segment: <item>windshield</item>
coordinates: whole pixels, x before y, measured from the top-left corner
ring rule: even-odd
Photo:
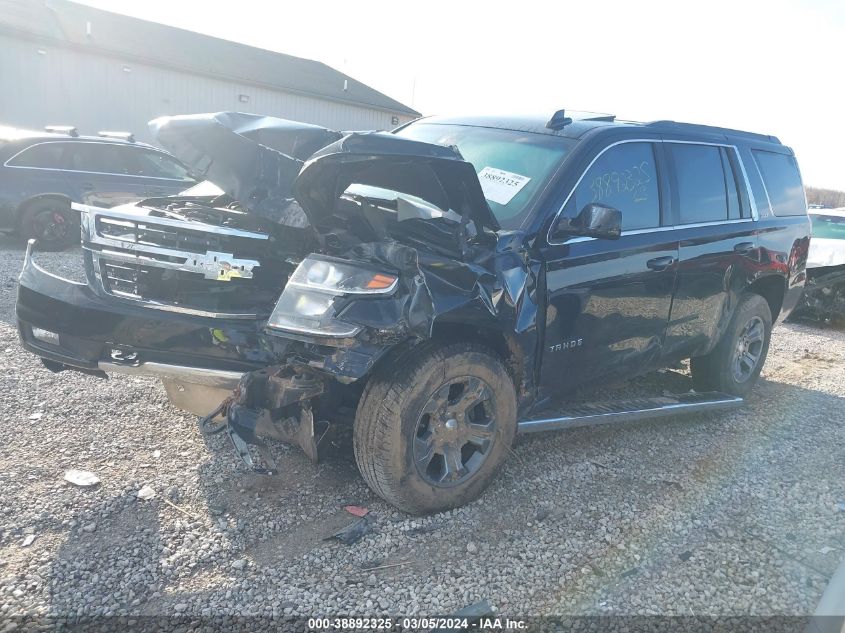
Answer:
[[[845,240],[845,214],[839,215],[835,215],[832,213],[815,213],[811,212],[810,216],[812,223],[812,238],[824,238]]]
[[[574,141],[550,135],[494,128],[420,122],[399,130],[396,134],[410,139],[442,145],[457,147],[463,157],[475,167],[485,196],[491,209],[502,228],[515,229],[522,225],[536,198],[563,159],[573,147]]]

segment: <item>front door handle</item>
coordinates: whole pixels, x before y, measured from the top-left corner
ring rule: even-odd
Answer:
[[[82,182],[81,185],[82,190],[88,192],[93,191],[94,187],[93,183],[87,182]]]
[[[675,263],[676,259],[672,256],[665,256],[648,260],[646,264],[649,269],[656,271],[663,271],[667,269]]]
[[[756,245],[752,242],[742,242],[737,244],[733,248],[734,252],[738,254],[745,255],[750,254],[754,249]]]

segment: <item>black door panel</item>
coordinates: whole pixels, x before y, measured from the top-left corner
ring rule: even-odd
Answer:
[[[618,241],[602,240],[581,240],[557,247],[548,254],[546,278],[548,301],[541,381],[544,392],[551,394],[562,392],[602,375],[630,375],[644,370],[659,357],[669,316],[678,255],[677,244],[671,232],[653,231],[624,235]],[[648,264],[658,259],[667,265],[652,269]]]
[[[759,267],[754,222],[748,221],[686,228],[678,227],[676,232],[680,245],[680,257],[677,285],[665,341],[665,357],[670,358],[682,358],[708,351],[718,339],[730,317],[737,295],[754,276]]]

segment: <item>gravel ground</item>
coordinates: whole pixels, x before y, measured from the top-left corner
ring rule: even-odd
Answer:
[[[762,381],[744,408],[733,412],[548,434],[520,441],[501,476],[479,500],[461,509],[422,518],[403,515],[374,496],[358,476],[349,445],[340,445],[335,458],[314,468],[300,452],[278,447],[283,474],[272,479],[244,472],[224,436],[202,437],[193,418],[171,407],[156,379],[120,376],[106,381],[69,372],[53,375],[19,347],[12,310],[24,247],[16,241],[0,241],[0,407],[8,431],[0,459],[0,616],[31,614],[84,615],[118,614],[263,615],[301,614],[448,613],[485,598],[504,615],[555,614],[809,614],[845,553],[845,371],[845,332],[788,324],[777,327]],[[351,547],[324,538],[355,519],[341,509],[350,502],[370,508],[375,530]],[[690,387],[684,371],[654,373],[613,389],[614,393],[653,393]],[[79,251],[39,256],[49,269],[68,276],[78,270]],[[102,481],[94,488],[78,488],[62,480],[66,469],[92,470]],[[145,484],[156,491],[155,499],[141,500],[136,495]]]

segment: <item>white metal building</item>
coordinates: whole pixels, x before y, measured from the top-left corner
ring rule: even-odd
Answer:
[[[151,142],[145,123],[156,116],[229,110],[258,113],[322,125],[337,130],[389,129],[419,116],[418,112],[322,63],[281,54],[109,12],[63,0],[0,0],[0,124],[38,129],[49,124],[75,125],[81,134],[94,134],[100,130],[133,131],[138,139]]]

